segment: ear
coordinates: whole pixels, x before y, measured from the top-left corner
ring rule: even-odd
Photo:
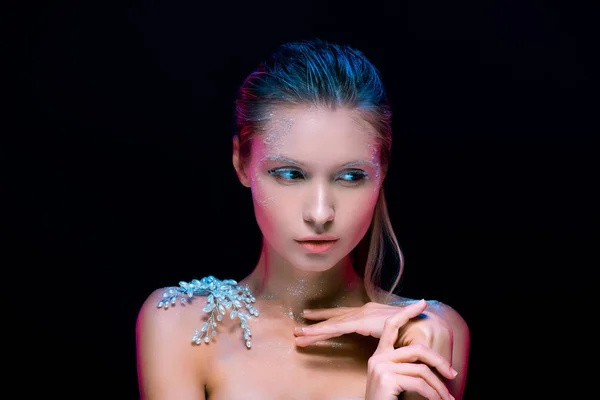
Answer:
[[[233,138],[233,149],[232,160],[234,168],[239,179],[242,185],[249,188],[250,186],[250,180],[245,170],[244,165],[241,159],[240,159],[239,138],[236,134]]]

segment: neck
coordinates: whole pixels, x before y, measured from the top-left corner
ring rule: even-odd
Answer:
[[[362,279],[353,269],[349,255],[345,257],[332,267],[324,271],[307,271],[296,268],[280,256],[267,244],[263,240],[263,245],[260,258],[254,270],[245,280],[255,298],[273,306],[279,306],[286,316],[299,321],[303,309],[329,308],[343,306],[361,306],[369,301]]]

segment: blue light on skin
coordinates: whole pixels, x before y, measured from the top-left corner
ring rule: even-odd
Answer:
[[[301,166],[303,164],[301,163],[281,155],[269,155],[264,158],[264,160],[275,161]],[[371,161],[365,160],[357,160],[341,165],[342,168],[351,167],[362,165],[367,165],[375,169],[379,168],[379,164]]]
[[[306,178],[306,174],[299,169],[282,167],[283,168],[275,168],[268,171],[269,174],[274,175],[288,181],[295,180],[302,178]],[[368,173],[359,169],[349,170],[343,171],[341,175],[336,176],[335,180],[341,179],[347,182],[358,182],[369,177]],[[279,162],[300,167],[302,163],[280,155],[270,155],[264,158],[267,160]],[[356,160],[342,165],[341,168],[349,168],[357,166],[367,165],[376,170],[377,172],[379,165],[371,161],[363,160]]]
[[[357,185],[369,177],[368,173],[360,169],[352,169],[348,170],[347,168],[353,166],[362,165],[370,162],[360,161],[357,161],[345,164],[341,167],[346,169],[336,176],[335,175],[334,181],[341,181],[347,183],[345,184]],[[301,169],[293,167],[282,167],[278,168],[269,169],[268,173],[284,181],[289,182],[295,181],[308,178],[307,176]],[[300,166],[300,163],[293,160],[286,159],[285,157],[277,157],[277,161],[284,162],[288,164]]]

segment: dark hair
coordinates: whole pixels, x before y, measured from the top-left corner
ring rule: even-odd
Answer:
[[[235,112],[236,133],[239,137],[240,157],[243,161],[249,157],[252,138],[264,130],[264,124],[271,118],[273,110],[277,107],[304,105],[322,107],[332,110],[342,107],[354,110],[377,131],[381,168],[386,170],[389,163],[392,139],[391,110],[379,72],[363,53],[349,46],[330,43],[316,39],[283,44],[264,62],[246,78],[239,90]],[[388,294],[392,293],[399,281],[403,267],[403,257],[390,223],[382,188],[375,210],[368,238],[368,254],[361,254],[359,245],[354,253],[356,259],[360,259],[359,268],[364,275],[365,287],[372,301],[379,301],[378,289],[386,237],[392,244],[400,262],[400,270]]]

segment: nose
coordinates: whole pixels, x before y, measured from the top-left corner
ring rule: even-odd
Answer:
[[[304,221],[322,227],[333,220],[335,215],[335,211],[332,197],[328,190],[327,183],[318,183],[309,192],[303,214]]]

